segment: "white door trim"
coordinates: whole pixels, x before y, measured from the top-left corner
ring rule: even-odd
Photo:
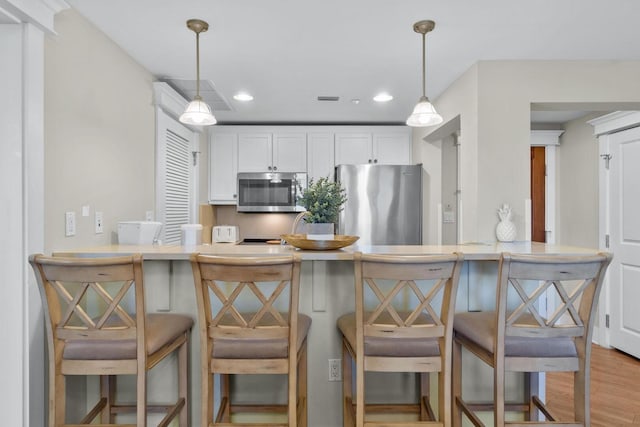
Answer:
[[[611,190],[607,156],[610,156],[609,138],[611,134],[640,125],[640,111],[617,111],[588,121],[594,128],[594,134],[598,139],[600,161],[599,166],[599,230],[598,234],[599,250],[609,251],[608,238],[611,228],[611,211],[610,198]],[[609,281],[609,272],[605,277],[599,303],[598,318],[598,327],[594,329],[593,340],[603,347],[610,348],[610,336],[609,329],[605,327],[608,314],[612,311]]]

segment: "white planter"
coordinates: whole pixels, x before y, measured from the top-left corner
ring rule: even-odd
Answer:
[[[306,223],[307,239],[310,240],[334,240],[334,223]]]

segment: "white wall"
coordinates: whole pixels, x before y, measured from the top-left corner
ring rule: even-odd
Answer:
[[[47,251],[114,243],[118,220],[145,220],[145,211],[154,209],[155,121],[152,86],[153,76],[72,8],[56,15],[55,24],[58,35],[47,37],[45,48],[46,91],[45,96],[45,201],[46,207],[45,230],[45,245]],[[77,232],[74,237],[64,237],[64,215],[67,210],[76,212]],[[97,210],[104,213],[104,234],[94,234],[94,215]],[[90,205],[90,217],[81,217],[81,211],[83,205]]]
[[[498,221],[496,210],[503,203],[510,204],[515,214],[515,223],[518,230],[517,240],[524,240],[524,206],[530,192],[529,137],[530,107],[531,103],[640,103],[640,61],[482,61],[475,65],[435,101],[435,106],[447,121],[459,114],[461,118],[460,158],[461,172],[461,195],[463,206],[463,231],[461,241],[477,240],[495,240],[495,227]]]
[[[598,248],[598,203],[599,167],[598,142],[593,133],[593,126],[586,122],[603,114],[595,113],[566,123],[557,150],[557,243],[567,245]]]
[[[473,66],[459,78],[438,98],[436,106],[438,112],[443,116],[445,125],[459,115],[460,119],[460,133],[458,141],[462,148],[458,152],[458,158],[461,193],[460,202],[462,209],[462,217],[457,219],[468,225],[464,228],[462,234],[458,237],[460,242],[476,240],[476,226],[475,207],[477,203],[477,185],[476,178],[478,166],[477,162],[478,102],[478,83],[477,64]],[[413,128],[413,158],[415,163],[422,163],[428,178],[424,188],[425,195],[423,213],[425,224],[423,238],[424,244],[437,244],[437,205],[440,201],[441,185],[441,150],[437,144],[425,142],[423,139],[438,128]]]

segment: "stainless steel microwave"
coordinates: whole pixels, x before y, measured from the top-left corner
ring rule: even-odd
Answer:
[[[307,173],[286,173],[266,172],[264,173],[238,173],[237,178],[237,188],[238,192],[237,207],[237,211],[242,212],[299,212],[306,211],[304,207],[298,206],[297,202],[301,191],[307,187]]]

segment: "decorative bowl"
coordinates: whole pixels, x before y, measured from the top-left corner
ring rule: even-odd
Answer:
[[[280,236],[289,244],[299,249],[312,250],[333,250],[343,248],[356,242],[359,238],[358,236],[342,235],[335,235],[333,240],[308,240],[306,234],[284,234]]]

